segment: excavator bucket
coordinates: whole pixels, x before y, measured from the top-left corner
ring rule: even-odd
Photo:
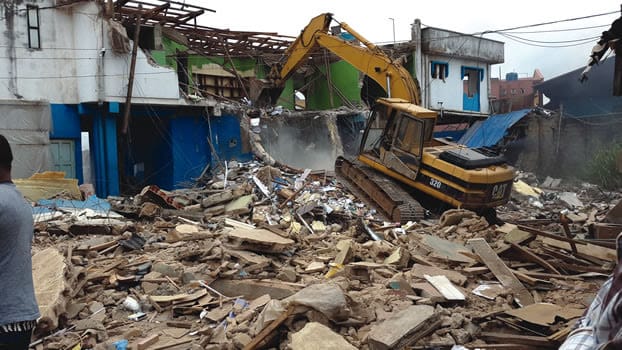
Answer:
[[[279,97],[283,91],[283,87],[278,87],[270,81],[263,79],[252,79],[250,82],[250,92],[249,92],[252,103],[253,101],[253,106],[258,107],[263,107],[272,106],[276,105]]]

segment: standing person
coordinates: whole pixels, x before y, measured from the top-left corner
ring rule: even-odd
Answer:
[[[13,158],[10,146],[6,138],[0,134],[0,282],[2,286],[0,290],[0,350],[28,350],[33,330],[36,324],[36,320],[39,316],[39,311],[35,296],[32,274],[32,267],[31,250],[33,235],[33,221],[31,207],[25,200],[11,180],[11,170]]]

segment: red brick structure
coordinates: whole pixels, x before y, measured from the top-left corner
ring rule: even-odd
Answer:
[[[539,69],[535,69],[533,76],[526,78],[518,78],[518,73],[506,73],[506,79],[502,80],[495,78],[491,78],[491,90],[490,97],[493,114],[507,113],[513,111],[534,107],[542,104],[542,94],[533,87],[545,80]]]

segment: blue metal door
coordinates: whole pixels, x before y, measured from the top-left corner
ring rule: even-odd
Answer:
[[[475,111],[479,112],[481,108],[480,105],[480,84],[483,79],[483,69],[481,68],[467,67],[463,66],[461,70],[462,70],[463,83],[463,110],[468,111]]]

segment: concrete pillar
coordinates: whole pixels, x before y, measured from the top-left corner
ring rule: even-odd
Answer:
[[[98,197],[104,198],[110,195],[119,195],[120,191],[117,146],[117,123],[115,114],[108,113],[102,108],[95,108],[93,115],[93,128],[92,153],[94,157],[95,189]]]

